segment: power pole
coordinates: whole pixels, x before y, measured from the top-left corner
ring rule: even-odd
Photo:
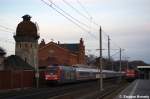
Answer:
[[[111,65],[110,64],[110,39],[108,35],[108,66],[109,66],[108,68],[109,70]]]
[[[112,72],[114,70],[114,66],[112,65],[114,65],[113,61],[111,62],[112,68]]]
[[[126,57],[127,65],[126,63],[127,67],[126,66],[127,70],[129,67],[129,60],[127,60],[131,57]]]
[[[100,91],[103,91],[103,79],[102,68],[103,70],[102,63],[102,30],[100,25],[99,38],[99,48],[100,48],[99,52],[100,56],[99,61],[100,65],[99,63],[100,75],[100,80],[99,78],[100,82]]]
[[[120,71],[119,69],[120,73],[122,69],[122,63],[121,65],[122,61],[121,63],[122,59],[122,56],[121,58],[122,54],[122,49],[120,47]]]
[[[35,71],[36,83],[36,88],[39,88],[39,70],[37,61],[36,60],[35,67]],[[35,55],[34,58],[36,58]]]
[[[129,68],[128,63],[128,58],[127,61],[127,70]]]
[[[108,57],[110,63],[110,37],[108,35]]]

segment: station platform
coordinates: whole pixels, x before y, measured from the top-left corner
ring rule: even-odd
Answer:
[[[140,79],[136,80],[133,82],[126,88],[121,92],[118,94],[120,95],[118,95],[113,99],[150,99],[150,80],[147,80]]]

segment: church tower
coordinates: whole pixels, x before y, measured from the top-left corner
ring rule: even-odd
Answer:
[[[38,51],[38,40],[40,36],[39,35],[37,31],[37,27],[36,24],[31,21],[30,22],[31,16],[27,15],[25,15],[21,18],[23,18],[23,21],[19,23],[16,30],[16,34],[14,36],[15,42],[16,40],[15,50],[15,54],[20,57],[26,62],[28,63],[36,69],[37,69],[38,63],[38,55],[37,57]]]

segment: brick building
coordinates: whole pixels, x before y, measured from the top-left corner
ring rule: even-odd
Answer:
[[[81,64],[85,64],[85,48],[83,39],[81,38],[79,43],[63,44],[59,43],[61,42],[56,43],[52,41],[46,44],[45,43],[44,38],[39,45],[39,50],[38,54],[39,62],[39,67],[45,67],[49,65],[67,65],[71,66],[69,65]]]

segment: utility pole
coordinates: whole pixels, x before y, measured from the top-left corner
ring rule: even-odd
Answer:
[[[127,67],[126,66],[127,70],[129,67],[129,60],[127,60],[131,57],[126,57],[127,65],[126,63]]]
[[[122,49],[120,47],[120,71],[119,69],[120,73],[122,69],[122,64],[121,63],[122,59],[121,55],[122,57]]]
[[[127,70],[129,68],[128,63],[128,58],[127,61]]]
[[[102,65],[102,30],[100,25],[99,38],[99,48],[100,48],[99,52],[100,56],[99,61],[100,65],[99,63],[100,75],[100,80],[99,78],[100,82],[100,91],[103,91],[103,79],[102,68],[103,70]]]
[[[109,70],[111,65],[110,64],[110,37],[108,35],[108,68]],[[112,66],[112,68],[113,68],[113,67]]]
[[[35,71],[36,83],[36,88],[39,88],[39,73],[38,62],[36,60],[35,67]],[[35,55],[34,58],[36,59]],[[38,59],[37,58],[37,60],[38,60]]]
[[[112,68],[112,72],[114,70],[114,66],[112,65],[114,65],[113,61],[111,62]]]
[[[39,88],[39,69],[36,69],[35,73],[36,71],[35,77],[36,75],[36,88]]]
[[[121,63],[122,59],[122,50],[121,47],[119,53],[120,51],[120,66],[119,71],[121,74],[122,68],[122,61]],[[122,78],[120,74],[119,83],[120,83]]]
[[[110,63],[110,37],[108,35],[108,57]]]

